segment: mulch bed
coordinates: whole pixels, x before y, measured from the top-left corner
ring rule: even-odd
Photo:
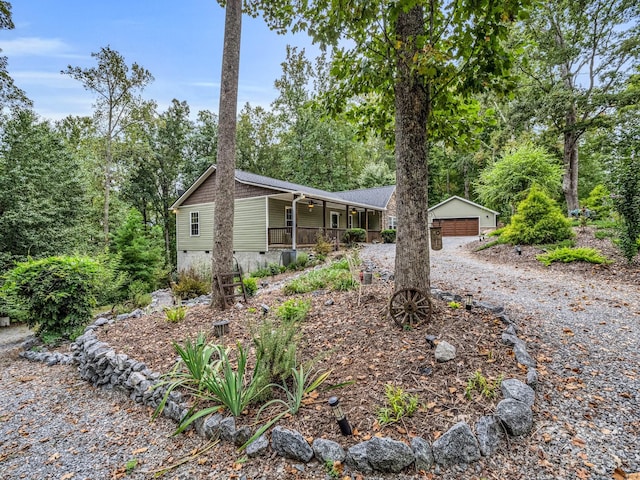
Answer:
[[[463,308],[453,309],[446,302],[434,300],[434,313],[430,322],[408,330],[401,329],[386,316],[386,307],[393,290],[391,284],[375,283],[370,286],[362,286],[360,290],[348,292],[332,292],[320,291],[300,296],[311,300],[312,308],[301,325],[298,362],[314,361],[314,372],[332,371],[319,393],[306,399],[304,407],[294,416],[282,419],[278,425],[297,430],[309,439],[321,437],[335,440],[347,447],[377,434],[405,441],[418,435],[432,442],[457,422],[465,421],[471,425],[480,417],[492,413],[502,394],[490,399],[474,391],[470,400],[465,397],[465,388],[470,377],[478,370],[492,383],[500,377],[526,379],[526,369],[516,363],[512,350],[500,342],[505,326],[494,314],[478,309],[467,311]],[[141,361],[157,372],[168,372],[175,364],[177,358],[172,342],[183,343],[186,338],[194,339],[199,332],[205,332],[210,342],[221,342],[212,335],[212,324],[221,320],[230,320],[230,331],[221,341],[233,347],[237,342],[252,347],[252,332],[264,317],[259,304],[267,304],[270,308],[269,317],[274,318],[277,307],[290,298],[277,291],[261,294],[242,309],[234,308],[224,311],[213,310],[206,306],[192,307],[181,324],[168,323],[163,312],[115,323],[99,329],[98,336],[119,352]],[[421,407],[416,414],[388,426],[381,426],[377,421],[377,410],[385,405],[385,384],[391,384],[419,397]],[[338,427],[327,405],[327,398],[334,395],[340,397],[341,404],[354,430],[354,437],[341,437]],[[438,363],[426,339],[427,334],[455,345],[457,357],[450,362]],[[254,424],[258,404],[237,420],[239,424]],[[276,414],[276,410],[266,410],[260,418],[260,424]]]

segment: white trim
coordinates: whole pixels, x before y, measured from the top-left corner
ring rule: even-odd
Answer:
[[[190,237],[199,237],[200,235],[200,214],[199,210],[197,211],[193,211],[189,212],[189,231]],[[194,234],[193,231],[194,226],[198,227],[197,228],[197,234]],[[195,223],[193,220],[194,213],[197,217],[197,221]]]
[[[458,196],[453,196],[428,209],[430,212],[435,209],[455,199],[459,200],[463,202],[492,213],[499,216],[499,212],[495,211],[471,201]],[[465,217],[458,217],[461,218],[467,218]],[[454,218],[459,218],[457,217],[451,217]]]
[[[340,227],[340,212],[332,211],[330,211],[330,228],[333,229],[339,229]],[[337,224],[334,228],[333,223],[333,218],[334,214],[337,218]]]

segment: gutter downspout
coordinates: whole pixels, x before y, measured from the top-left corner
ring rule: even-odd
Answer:
[[[305,194],[301,192],[295,192],[294,195],[299,193],[301,195],[292,201],[292,250],[295,251],[297,246],[296,242],[297,238],[296,239],[297,225],[297,209],[296,205],[299,200],[305,199]]]

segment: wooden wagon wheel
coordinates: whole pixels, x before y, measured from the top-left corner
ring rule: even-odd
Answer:
[[[432,303],[430,298],[423,291],[413,288],[405,288],[394,293],[389,302],[389,315],[400,328],[412,327],[420,323],[429,321],[432,313]]]

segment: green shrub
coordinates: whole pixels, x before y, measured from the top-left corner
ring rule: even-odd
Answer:
[[[299,334],[297,323],[282,323],[277,325],[271,320],[268,319],[260,324],[258,331],[253,333],[253,341],[256,352],[256,358],[259,363],[262,370],[261,373],[262,381],[265,385],[271,381],[282,382],[288,378],[296,364],[296,352]]]
[[[68,339],[81,327],[85,326],[92,318],[92,310],[96,303],[96,294],[100,286],[101,265],[94,260],[84,257],[57,256],[20,263],[6,274],[3,289],[8,300],[15,302],[12,308],[22,311],[29,327],[34,328],[39,336],[47,334],[60,335]]]
[[[344,258],[326,267],[308,272],[286,283],[283,289],[285,295],[307,293],[316,290],[327,288],[340,291],[350,290],[357,287],[357,282],[354,280],[351,272],[352,264],[348,258]]]
[[[465,390],[465,397],[470,400],[472,399],[472,395],[474,391],[478,391],[483,396],[489,399],[495,398],[499,389],[503,379],[502,374],[493,382],[491,382],[484,376],[480,370],[477,370],[468,380]]]
[[[351,245],[358,242],[366,242],[366,230],[359,228],[353,228],[345,231],[342,240],[347,244]]]
[[[485,234],[489,237],[495,236],[499,236],[504,232],[505,228],[506,227],[501,227],[503,228],[497,228]]]
[[[528,196],[518,206],[517,213],[513,216],[510,224],[504,230],[501,237],[505,242],[513,244],[522,244],[526,245],[552,243],[574,237],[570,221],[565,217],[560,209],[550,197],[537,187],[532,187]]]
[[[211,288],[211,283],[205,278],[201,274],[196,268],[191,267],[181,271],[178,274],[178,280],[176,284],[172,285],[172,290],[175,296],[184,299],[189,299],[208,294]]]
[[[575,248],[561,247],[544,254],[538,255],[536,258],[545,265],[548,266],[555,262],[568,263],[576,261],[581,261],[596,264],[607,264],[612,262],[600,254],[596,249],[590,248]]]
[[[297,252],[295,261],[291,263],[288,267],[289,270],[301,270],[307,267],[309,260],[309,255],[304,252]]]
[[[171,323],[178,323],[185,319],[186,314],[186,310],[187,310],[185,306],[177,306],[179,307],[167,308],[164,309],[166,318],[167,321]]]
[[[382,426],[399,421],[404,417],[413,415],[417,410],[419,406],[419,399],[417,395],[411,395],[403,391],[401,387],[395,387],[388,383],[385,387],[385,394],[387,406],[379,409],[377,415],[378,423]]]
[[[327,240],[323,235],[319,234],[317,237],[316,243],[314,247],[314,252],[319,256],[325,256],[333,250],[333,245],[329,242]]]
[[[161,230],[154,228],[146,231],[142,215],[135,209],[131,209],[124,224],[116,230],[113,239],[112,245],[117,258],[117,271],[126,273],[128,283],[139,282],[145,284],[145,293],[151,291],[157,287],[160,279],[164,274],[163,269],[164,262]]]
[[[594,237],[598,239],[611,238],[617,237],[616,236],[616,232],[612,230],[599,229],[601,230],[596,230],[594,233]]]
[[[249,297],[253,297],[256,293],[258,289],[258,283],[256,278],[252,277],[247,277],[242,279],[244,286],[246,292]]]
[[[277,309],[276,314],[284,323],[295,323],[304,320],[311,307],[311,300],[295,299],[291,299],[286,301]]]
[[[591,191],[587,199],[583,202],[583,206],[595,213],[595,218],[606,218],[610,216],[612,211],[613,205],[611,199],[610,193],[604,185],[599,184]]]
[[[384,243],[395,243],[396,241],[396,233],[397,233],[395,229],[387,229],[381,231],[381,235]]]

